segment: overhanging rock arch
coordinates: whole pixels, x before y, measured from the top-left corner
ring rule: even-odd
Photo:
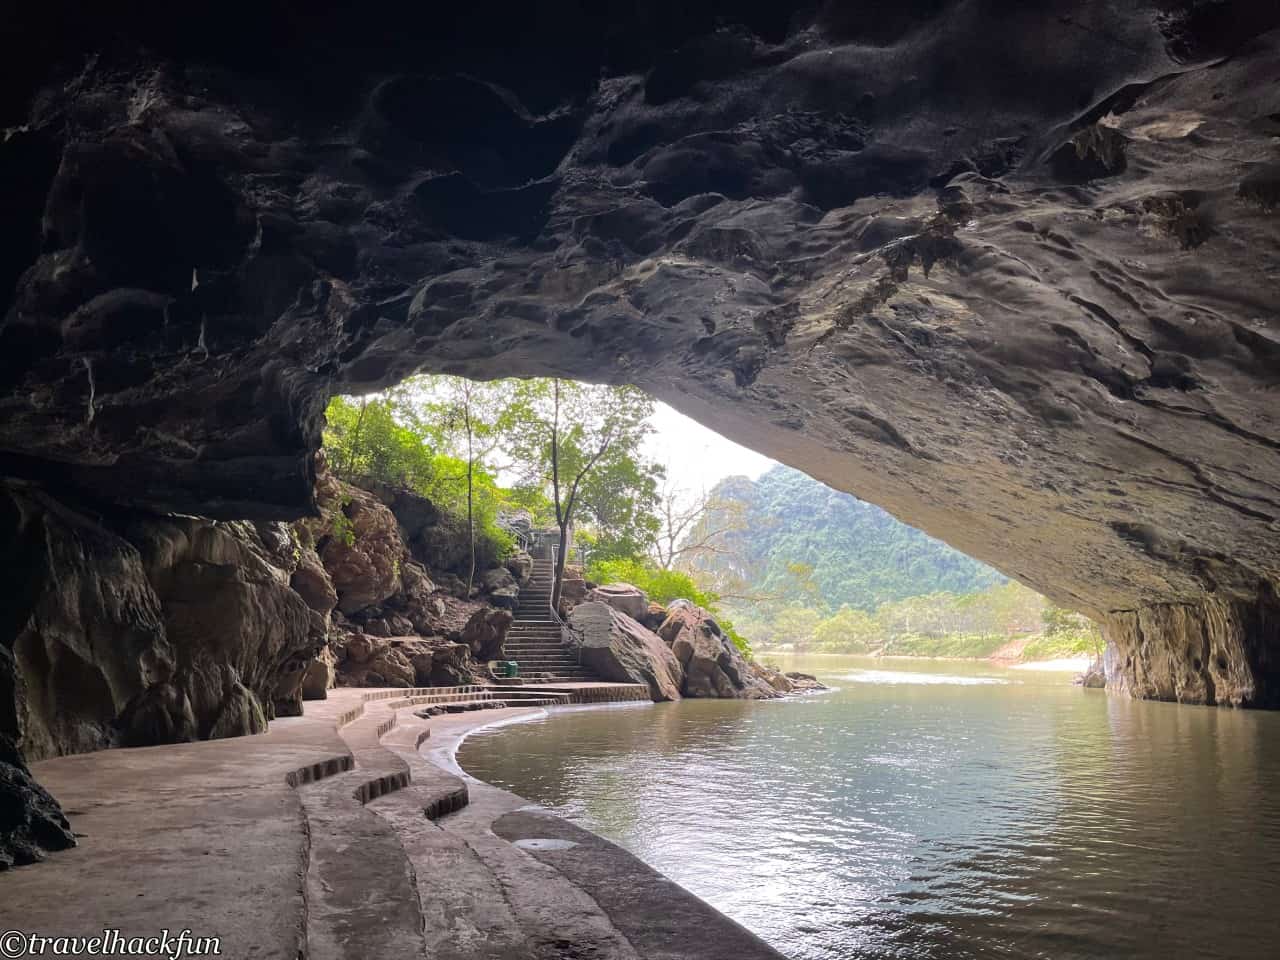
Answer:
[[[1247,706],[1280,703],[1280,428],[1276,420],[1280,333],[1276,312],[1280,38],[1273,4],[1084,3],[1050,13],[1002,3],[920,3],[861,7],[635,4],[623,14],[540,4],[537,18],[485,5],[449,15],[343,3],[301,19],[267,3],[246,23],[219,9],[79,22],[79,29],[42,44],[57,9],[31,14],[8,78],[0,162],[8,177],[3,282],[12,299],[0,335],[0,472],[51,491],[144,508],[232,518],[294,516],[308,509],[322,406],[331,393],[385,385],[422,368],[481,377],[548,374],[636,383],[725,434],[873,502],[1104,623],[1115,646],[1112,683],[1142,696]]]

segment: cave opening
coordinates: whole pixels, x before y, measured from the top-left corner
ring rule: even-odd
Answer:
[[[430,498],[351,485],[358,457],[319,458],[332,398],[380,395],[418,374],[629,384],[723,436],[803,474],[765,472],[732,490],[753,514],[734,540],[773,558],[756,564],[713,543],[681,573],[722,607],[659,613],[614,590],[654,671],[607,694],[669,700],[687,689],[764,692],[787,671],[751,672],[737,638],[847,637],[964,619],[956,610],[911,605],[878,580],[832,609],[833,583],[856,580],[829,555],[867,552],[855,524],[896,531],[869,503],[1103,627],[1109,693],[1188,706],[1280,707],[1276,263],[1279,7],[1251,0],[1085,4],[742,2],[432,6],[258,3],[249,17],[226,5],[135,4],[126,12],[55,0],[14,12],[0,69],[0,556],[14,577],[0,604],[0,866],[29,862],[76,839],[42,781],[73,800],[113,915],[145,932],[155,917],[120,877],[132,868],[160,893],[180,821],[203,825],[209,882],[183,891],[227,928],[259,927],[291,957],[305,952],[307,924],[288,908],[243,919],[238,872],[315,897],[318,943],[354,955],[427,951],[410,865],[394,877],[344,873],[339,841],[318,829],[314,851],[296,844],[332,803],[353,833],[400,865],[393,816],[436,819],[467,809],[469,784],[444,766],[419,767],[424,722],[449,742],[449,705],[519,697],[515,676],[473,676],[519,622],[512,646],[554,686],[580,682],[581,655],[559,649],[569,524],[513,570]],[[1176,771],[1270,771],[1265,714],[1182,711],[1201,750]],[[574,529],[613,569],[595,580],[585,554],[573,590],[668,574],[680,536],[654,555],[618,553],[636,518],[601,498]],[[628,877],[632,868],[584,835],[509,809],[494,834],[547,858],[596,849]],[[0,903],[55,929],[74,869],[56,855]],[[620,957],[659,927],[588,914],[567,938],[541,927],[538,940]],[[681,900],[693,955],[747,957],[759,944]],[[435,689],[418,705],[331,688],[339,664],[323,657],[332,624],[345,624],[344,663],[366,689]],[[815,528],[840,515],[817,539],[768,548],[767,495]],[[1111,729],[1158,739],[1160,712],[1116,697],[1104,702]],[[401,923],[343,925],[362,878]],[[92,745],[173,749],[173,762],[137,774],[149,753],[80,754]],[[1055,775],[1096,750],[1045,734]],[[746,570],[777,609],[724,602]],[[488,926],[511,955],[537,955],[516,921]],[[555,892],[560,907],[606,891],[581,876]],[[486,538],[507,545],[494,502],[482,502]],[[601,598],[585,616],[601,631],[620,622]],[[1258,926],[1231,922],[1245,956]],[[113,822],[95,789],[135,815]],[[482,870],[473,902],[498,902]],[[1026,894],[1017,881],[987,878],[1014,900]],[[517,488],[494,466],[485,491]],[[956,693],[937,682],[924,708]],[[1214,754],[1228,740],[1243,764]],[[1054,810],[1089,808],[1081,793]]]

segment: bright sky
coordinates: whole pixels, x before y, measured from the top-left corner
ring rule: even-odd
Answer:
[[[655,430],[645,441],[644,452],[648,457],[667,468],[668,482],[672,488],[696,495],[709,490],[722,478],[733,475],[745,475],[754,479],[774,465],[775,461],[730,441],[659,401],[655,406],[655,413],[651,421]]]

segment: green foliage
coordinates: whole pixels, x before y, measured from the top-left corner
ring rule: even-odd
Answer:
[[[700,554],[691,561],[694,568],[727,595],[748,593],[763,598],[762,604],[786,605],[800,600],[807,606],[838,608],[845,605],[871,613],[883,604],[933,592],[972,593],[1007,581],[998,572],[899,521],[880,508],[831,489],[799,472],[779,465],[753,482],[743,477],[726,478],[712,491],[709,509],[689,539],[697,539],[706,529],[727,531],[716,540],[717,549]]]
[[[718,596],[700,588],[689,574],[681,571],[663,569],[639,557],[593,559],[586,571],[588,578],[599,583],[626,582],[643,591],[651,601],[665,606],[675,599],[685,599],[707,610],[744,655],[751,656],[751,645],[721,613]]]
[[[356,399],[344,397],[333,397],[326,411],[325,447],[331,469],[339,476],[356,484],[373,480],[409,489],[427,498],[445,512],[466,518],[467,463],[445,451],[445,431],[432,426],[421,405],[414,407],[413,382],[384,396]],[[513,546],[511,535],[496,525],[497,514],[506,502],[506,494],[482,466],[473,471],[477,540],[489,543],[485,553],[501,557],[509,554]],[[333,518],[334,534],[349,544],[355,537],[345,516]]]
[[[397,392],[378,397],[356,399],[344,397],[333,398],[327,408],[324,441],[331,469],[345,479],[368,478],[420,491],[432,482],[435,471],[433,438],[402,423],[398,416],[404,405],[404,393]]]
[[[334,539],[348,547],[354,546],[355,534],[354,526],[346,514],[345,509],[351,503],[350,498],[344,497],[331,516],[331,533]]]

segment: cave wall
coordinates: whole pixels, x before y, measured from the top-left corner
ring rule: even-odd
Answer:
[[[5,626],[0,664],[0,690],[7,691],[0,728],[31,760],[116,746],[146,745],[262,732],[279,707],[300,701],[301,671],[290,681],[297,660],[304,666],[317,651],[306,604],[288,585],[295,545],[283,524],[218,523],[194,518],[161,518],[82,504],[78,510],[35,489],[0,484],[0,538],[6,567],[19,577],[0,605],[0,620]]]
[[[1012,4],[995,0],[920,0],[898,3],[474,4],[463,10],[338,3],[303,12],[288,3],[258,3],[247,21],[226,5],[73,11],[56,1],[16,16],[2,70],[0,166],[7,178],[0,292],[9,302],[0,331],[0,473],[72,502],[87,494],[121,509],[267,521],[314,511],[314,452],[328,395],[383,386],[421,369],[478,376],[557,375],[637,384],[726,435],[864,498],[1106,624],[1121,665],[1112,684],[1138,695],[1217,703],[1271,704],[1277,683],[1272,599],[1280,578],[1280,427],[1277,423],[1280,137],[1280,9],[1267,1]],[[95,718],[146,686],[134,649],[157,649],[150,606],[112,635],[128,669],[102,666]]]

